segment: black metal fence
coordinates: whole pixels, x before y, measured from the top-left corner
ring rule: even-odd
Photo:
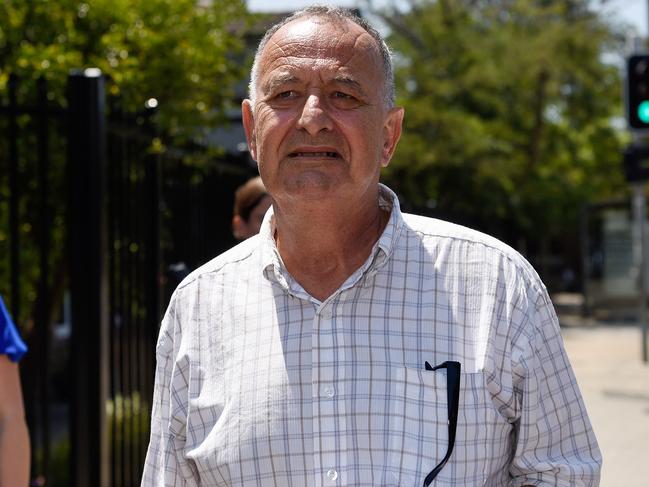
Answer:
[[[200,170],[183,163],[183,150],[156,151],[157,134],[151,121],[152,109],[133,114],[120,112],[118,103],[106,106],[104,80],[98,70],[86,70],[70,74],[66,107],[53,106],[45,80],[32,84],[13,77],[0,97],[0,169],[0,289],[31,350],[20,365],[33,450],[32,484],[54,486],[138,486],[148,439],[158,321],[179,273],[166,272],[170,265],[182,263],[188,271],[231,245],[230,222],[233,190],[250,175],[250,167],[240,160],[216,162]]]
[[[52,420],[66,415],[60,405],[66,402],[66,389],[56,387],[68,383],[65,379],[67,363],[51,355],[53,332],[51,324],[59,320],[57,302],[61,302],[63,286],[55,285],[65,280],[65,237],[62,230],[65,224],[65,205],[61,203],[61,195],[65,194],[65,179],[62,174],[67,148],[67,112],[49,103],[47,83],[42,79],[37,80],[36,90],[27,88],[13,75],[0,99],[0,200],[0,290],[23,333],[30,348],[21,368],[27,414],[34,451],[33,466],[35,483],[42,483],[43,477],[40,472],[52,471],[51,458],[59,454],[50,448],[62,433],[61,428],[52,428]]]
[[[108,241],[112,248],[108,251],[110,328],[109,334],[110,380],[107,412],[108,434],[111,455],[112,483],[115,487],[138,485],[148,438],[149,416],[151,405],[154,348],[161,309],[160,190],[160,155],[150,150],[154,132],[149,120],[151,113],[128,115],[115,109],[108,125]]]

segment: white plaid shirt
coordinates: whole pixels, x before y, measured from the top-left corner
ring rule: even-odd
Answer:
[[[176,290],[162,324],[158,344],[151,437],[142,486],[167,486],[422,486],[424,478],[444,456],[448,444],[446,371],[425,371],[425,362],[435,365],[447,360],[460,361],[462,368],[457,435],[452,455],[432,486],[598,486],[601,456],[559,334],[558,322],[544,287],[528,263],[509,247],[488,236],[445,222],[401,213],[395,195],[382,185],[382,206],[393,207],[389,222],[366,263],[323,303],[312,297],[286,272],[274,243],[272,210],[267,214],[260,233],[193,272]]]

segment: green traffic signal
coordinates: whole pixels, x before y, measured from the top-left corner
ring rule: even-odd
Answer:
[[[638,117],[641,122],[645,123],[649,123],[649,100],[644,100],[638,105],[637,112]]]

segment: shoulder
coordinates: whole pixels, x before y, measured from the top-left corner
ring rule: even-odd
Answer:
[[[226,276],[238,267],[247,265],[247,263],[251,262],[259,248],[259,235],[255,235],[214,258],[196,269],[186,276],[177,287],[176,292],[181,291],[186,288],[190,288],[199,284],[201,280],[217,278]]]
[[[255,274],[261,265],[260,252],[260,241],[258,236],[254,236],[230,249],[197,268],[184,278],[176,288],[171,297],[168,310],[179,312],[200,304],[204,306],[209,302],[228,294],[243,277]]]
[[[162,321],[157,348],[159,352],[163,350],[170,352],[173,343],[178,343],[191,338],[186,332],[200,332],[199,327],[193,325],[205,320],[215,312],[221,302],[233,293],[237,292],[237,280],[244,274],[257,268],[259,243],[257,236],[253,236],[197,268],[182,280],[172,294]]]
[[[441,259],[456,259],[457,263],[463,267],[478,265],[494,267],[494,271],[503,272],[512,276],[522,286],[527,290],[544,291],[544,287],[538,275],[529,262],[517,251],[505,243],[496,238],[476,230],[460,225],[438,219],[410,214],[403,214],[406,231],[430,251],[435,253]]]
[[[465,242],[469,244],[480,245],[511,256],[520,256],[517,252],[509,246],[501,241],[489,235],[467,227],[442,220],[413,214],[403,214],[404,221],[409,229],[419,234],[424,238],[428,237],[436,239],[445,240],[451,243],[458,242]]]

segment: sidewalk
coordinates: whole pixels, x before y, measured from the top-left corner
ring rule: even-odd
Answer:
[[[604,459],[601,487],[649,486],[649,364],[642,363],[641,350],[641,330],[634,324],[606,324],[581,320],[573,316],[560,317],[565,345],[579,383]]]

